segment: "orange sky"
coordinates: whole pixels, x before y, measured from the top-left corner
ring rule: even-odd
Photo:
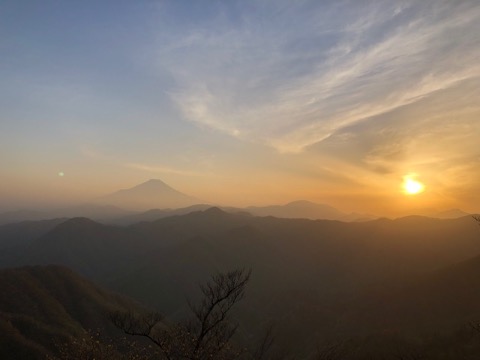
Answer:
[[[177,189],[211,203],[236,206],[280,204],[299,199],[331,204],[341,210],[389,216],[457,208],[471,212],[480,212],[480,4],[476,1],[414,1],[358,2],[312,1],[298,2],[280,1],[270,2],[256,1],[208,2],[189,6],[177,1],[106,3],[93,2],[29,4],[7,1],[0,6],[0,23],[4,35],[0,49],[2,86],[0,92],[0,211],[39,206],[57,206],[90,201],[99,196],[158,177]],[[404,194],[401,182],[410,173],[425,185],[425,191],[415,196]]]

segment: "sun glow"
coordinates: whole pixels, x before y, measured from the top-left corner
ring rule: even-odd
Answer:
[[[415,175],[408,175],[404,177],[403,188],[405,193],[411,195],[419,194],[420,193],[424,191],[425,187],[422,183],[414,179]]]

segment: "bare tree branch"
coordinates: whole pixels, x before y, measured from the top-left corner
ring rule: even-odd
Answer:
[[[127,334],[132,335],[142,336],[148,339],[158,346],[167,360],[185,359],[200,360],[211,358],[222,359],[233,359],[238,357],[239,353],[232,350],[229,342],[237,330],[237,326],[229,322],[228,315],[235,304],[243,298],[246,286],[250,278],[251,270],[239,269],[224,273],[219,273],[213,276],[210,281],[200,287],[203,297],[198,305],[188,304],[193,314],[192,319],[184,324],[166,324],[160,314],[156,313],[145,314],[123,313],[114,313],[111,317],[113,323]]]
[[[273,327],[273,325],[269,325],[271,326],[268,326],[263,337],[262,337],[261,341],[253,355],[254,360],[260,360],[264,359],[267,353],[268,353],[272,346],[274,342]]]

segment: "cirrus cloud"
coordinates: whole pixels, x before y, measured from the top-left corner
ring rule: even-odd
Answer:
[[[171,92],[171,97],[185,118],[193,123],[245,140],[267,144],[282,152],[299,152],[343,129],[401,108],[480,75],[480,6],[474,1],[438,1],[368,2],[345,1],[326,7],[305,1],[283,8],[276,3],[262,2],[255,12],[238,12],[239,20],[233,25],[227,14],[232,10],[225,7],[208,23],[189,27],[172,35],[163,37],[159,58],[160,65],[171,73],[177,85]]]

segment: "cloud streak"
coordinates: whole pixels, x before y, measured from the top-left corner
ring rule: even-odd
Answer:
[[[266,2],[258,14],[246,13],[235,27],[225,25],[223,17],[213,20],[211,25],[189,29],[168,42],[176,45],[162,46],[160,64],[171,72],[178,84],[171,96],[185,118],[199,126],[209,128],[243,140],[267,144],[282,152],[298,152],[346,128],[407,106],[480,75],[480,7],[473,1],[436,1],[414,2],[404,1],[400,6],[395,2],[370,2],[368,7],[356,2],[343,2],[324,13],[322,7],[293,6],[284,11],[273,11]],[[292,22],[301,18],[302,22]]]

